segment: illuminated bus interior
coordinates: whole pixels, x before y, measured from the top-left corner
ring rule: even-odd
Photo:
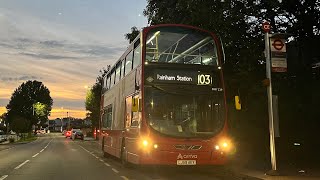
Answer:
[[[191,29],[179,27],[160,27],[151,30],[148,34],[146,40],[146,61],[149,62],[172,63],[190,64],[213,65],[218,65],[217,56],[216,46],[212,37],[210,34]]]

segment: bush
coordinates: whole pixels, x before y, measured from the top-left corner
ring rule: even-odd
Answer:
[[[10,143],[12,143],[16,140],[14,138],[10,137],[9,140]]]

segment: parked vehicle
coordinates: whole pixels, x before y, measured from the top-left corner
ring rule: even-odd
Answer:
[[[70,139],[71,135],[71,131],[65,131],[65,135],[64,133],[66,139],[67,138],[69,137]]]
[[[44,128],[40,128],[42,129],[37,130],[37,134],[46,134],[46,129]]]
[[[79,139],[84,140],[84,136],[83,132],[79,129],[75,129],[77,130],[73,130],[72,133],[71,138],[72,140]]]
[[[0,142],[3,142],[7,140],[7,136],[4,131],[0,130]]]

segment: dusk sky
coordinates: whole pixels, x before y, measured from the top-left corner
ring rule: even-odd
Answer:
[[[26,1],[16,0],[10,0],[8,1],[0,0],[0,113],[1,114],[6,111],[5,107],[8,103],[12,93],[20,84],[28,80],[37,80],[43,82],[49,89],[54,102],[50,119],[58,117],[65,117],[67,110],[72,117],[77,117],[81,118],[85,117],[85,108],[84,104],[86,92],[85,86],[89,86],[94,83],[100,69],[114,63],[124,51],[129,44],[124,37],[125,33],[129,32],[132,26],[143,27],[147,25],[147,19],[141,14],[147,3],[146,0],[40,0],[30,0]]]

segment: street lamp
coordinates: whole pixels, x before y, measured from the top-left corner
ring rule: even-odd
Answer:
[[[70,131],[70,123],[69,112],[67,110],[67,114],[68,124],[68,128]]]
[[[35,104],[40,102],[35,102],[37,103],[33,103],[32,106],[32,110],[33,112],[32,113],[34,118],[35,114]],[[34,134],[36,131],[36,126],[34,125],[33,124],[34,128]],[[39,123],[38,121],[37,124]]]
[[[62,111],[61,116],[61,129],[60,127],[61,131],[62,133],[64,129],[63,128],[63,109],[65,108],[61,107],[61,113]]]

